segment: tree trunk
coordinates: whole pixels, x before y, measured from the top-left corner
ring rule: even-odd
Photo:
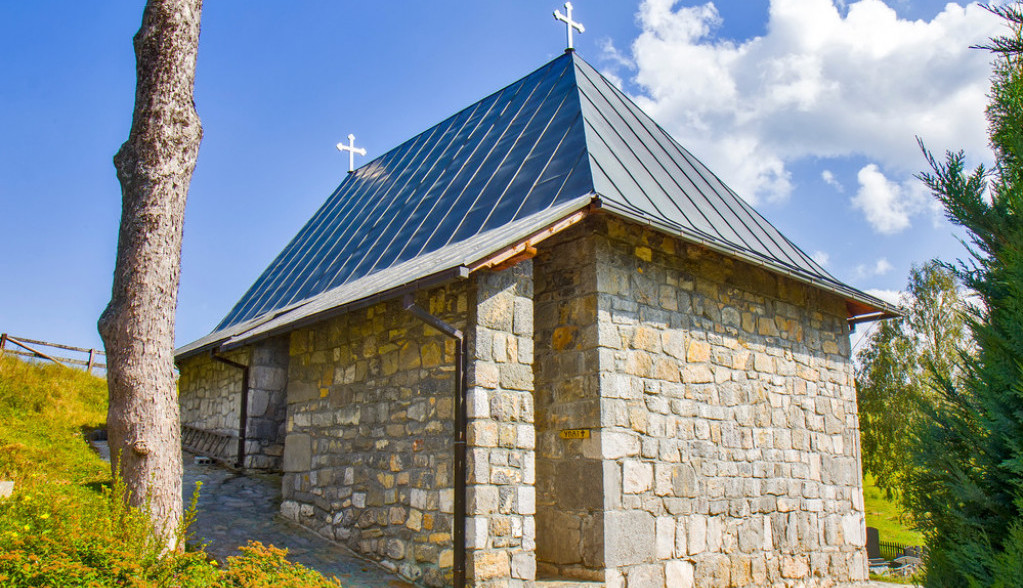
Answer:
[[[182,548],[174,542],[182,513],[180,425],[175,376],[173,370],[174,322],[179,281],[183,219],[188,190],[202,135],[201,123],[194,107],[193,94],[202,0],[148,0],[140,29],[133,39],[136,58],[137,87],[130,135],[113,159],[122,191],[122,210],[111,300],[97,324],[106,348],[109,396],[108,425],[110,448],[127,491],[126,500],[133,506],[150,505],[155,530],[170,548]]]

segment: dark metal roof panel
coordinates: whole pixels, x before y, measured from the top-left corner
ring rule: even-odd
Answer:
[[[351,173],[218,326],[218,330],[245,322],[388,268],[525,217],[592,191],[590,175],[580,166],[586,148],[572,56],[564,55],[529,75],[460,112]]]
[[[269,336],[284,328],[322,317],[333,309],[363,302],[384,300],[380,296],[392,293],[404,287],[426,287],[454,279],[459,272],[451,271],[469,266],[508,246],[518,243],[529,236],[590,205],[594,194],[584,194],[473,236],[469,239],[447,245],[439,249],[320,293],[305,300],[216,331],[175,351],[178,358],[198,353],[204,349],[224,345],[229,347]]]

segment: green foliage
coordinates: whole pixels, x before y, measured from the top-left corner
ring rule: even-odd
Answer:
[[[877,528],[881,540],[893,542],[911,546],[924,544],[923,536],[915,527],[915,522],[911,514],[906,513],[900,503],[887,497],[887,493],[876,485],[872,475],[866,474],[863,481],[864,505],[867,526]]]
[[[253,543],[243,548],[240,556],[229,558],[224,570],[202,550],[168,553],[152,533],[150,518],[145,511],[126,507],[120,498],[125,490],[118,480],[110,480],[110,466],[89,448],[81,432],[102,425],[106,412],[106,382],[81,372],[53,365],[37,365],[8,357],[0,358],[0,479],[16,480],[14,496],[0,500],[0,586],[15,588],[34,586],[65,587],[208,588],[337,587],[340,583],[286,560],[286,551]],[[186,524],[194,519],[197,494],[184,518]],[[187,534],[186,525],[178,531],[182,538]]]
[[[909,277],[903,318],[880,323],[858,356],[861,367],[856,376],[859,406],[863,467],[890,498],[898,496],[911,466],[912,430],[925,419],[927,410],[940,400],[931,390],[938,380],[957,380],[961,373],[958,350],[967,345],[963,297],[953,272],[935,260],[912,269]]]
[[[948,219],[966,229],[971,258],[958,265],[957,275],[979,298],[968,321],[976,349],[975,355],[960,354],[964,371],[960,381],[940,377],[934,388],[941,398],[940,407],[928,411],[928,423],[918,431],[907,493],[908,503],[927,530],[929,557],[926,582],[928,586],[1023,586],[1023,426],[1023,198],[1023,63],[1019,52],[1010,48],[1020,46],[1023,15],[1016,5],[990,9],[1008,22],[1013,34],[991,44],[1000,51],[988,111],[995,167],[966,172],[964,153],[947,153],[944,163],[925,152],[932,170],[920,176],[945,207]]]
[[[82,430],[101,427],[106,419],[107,393],[105,381],[79,370],[69,369],[53,364],[36,364],[22,361],[10,356],[0,357],[0,479],[15,480],[19,485],[31,479],[90,483],[109,479],[109,469],[88,447],[82,435]]]
[[[250,542],[248,545],[240,548],[242,555],[228,558],[228,568],[220,579],[223,587],[254,588],[324,588],[341,586],[336,579],[325,580],[323,576],[298,564],[291,563],[286,560],[287,551],[270,546],[266,547],[258,542]]]

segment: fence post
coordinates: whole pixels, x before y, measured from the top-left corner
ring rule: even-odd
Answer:
[[[91,376],[94,361],[95,353],[96,349],[89,349],[89,356],[87,369],[87,373]]]
[[[4,353],[7,341],[7,334],[3,332],[0,336],[0,357],[4,356]]]

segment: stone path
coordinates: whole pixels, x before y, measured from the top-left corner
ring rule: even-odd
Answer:
[[[288,559],[329,576],[336,576],[345,588],[410,588],[414,587],[372,563],[357,557],[350,551],[284,519],[279,515],[281,476],[259,474],[243,476],[218,465],[195,464],[192,456],[186,453],[184,457],[183,493],[186,507],[190,502],[197,481],[202,481],[195,522],[191,528],[192,540],[206,543],[208,553],[223,562],[228,556],[239,554],[238,547],[251,540],[288,549]],[[109,459],[109,452],[104,441],[92,443],[104,459]]]
[[[241,475],[216,465],[202,465],[191,463],[187,458],[185,467],[183,491],[187,505],[198,480],[202,482],[195,523],[192,528],[196,540],[208,542],[207,551],[219,560],[239,553],[237,547],[253,540],[289,550],[288,559],[329,576],[336,576],[345,587],[388,588],[412,587],[374,564],[358,558],[348,550],[278,516],[280,501],[280,475]]]

